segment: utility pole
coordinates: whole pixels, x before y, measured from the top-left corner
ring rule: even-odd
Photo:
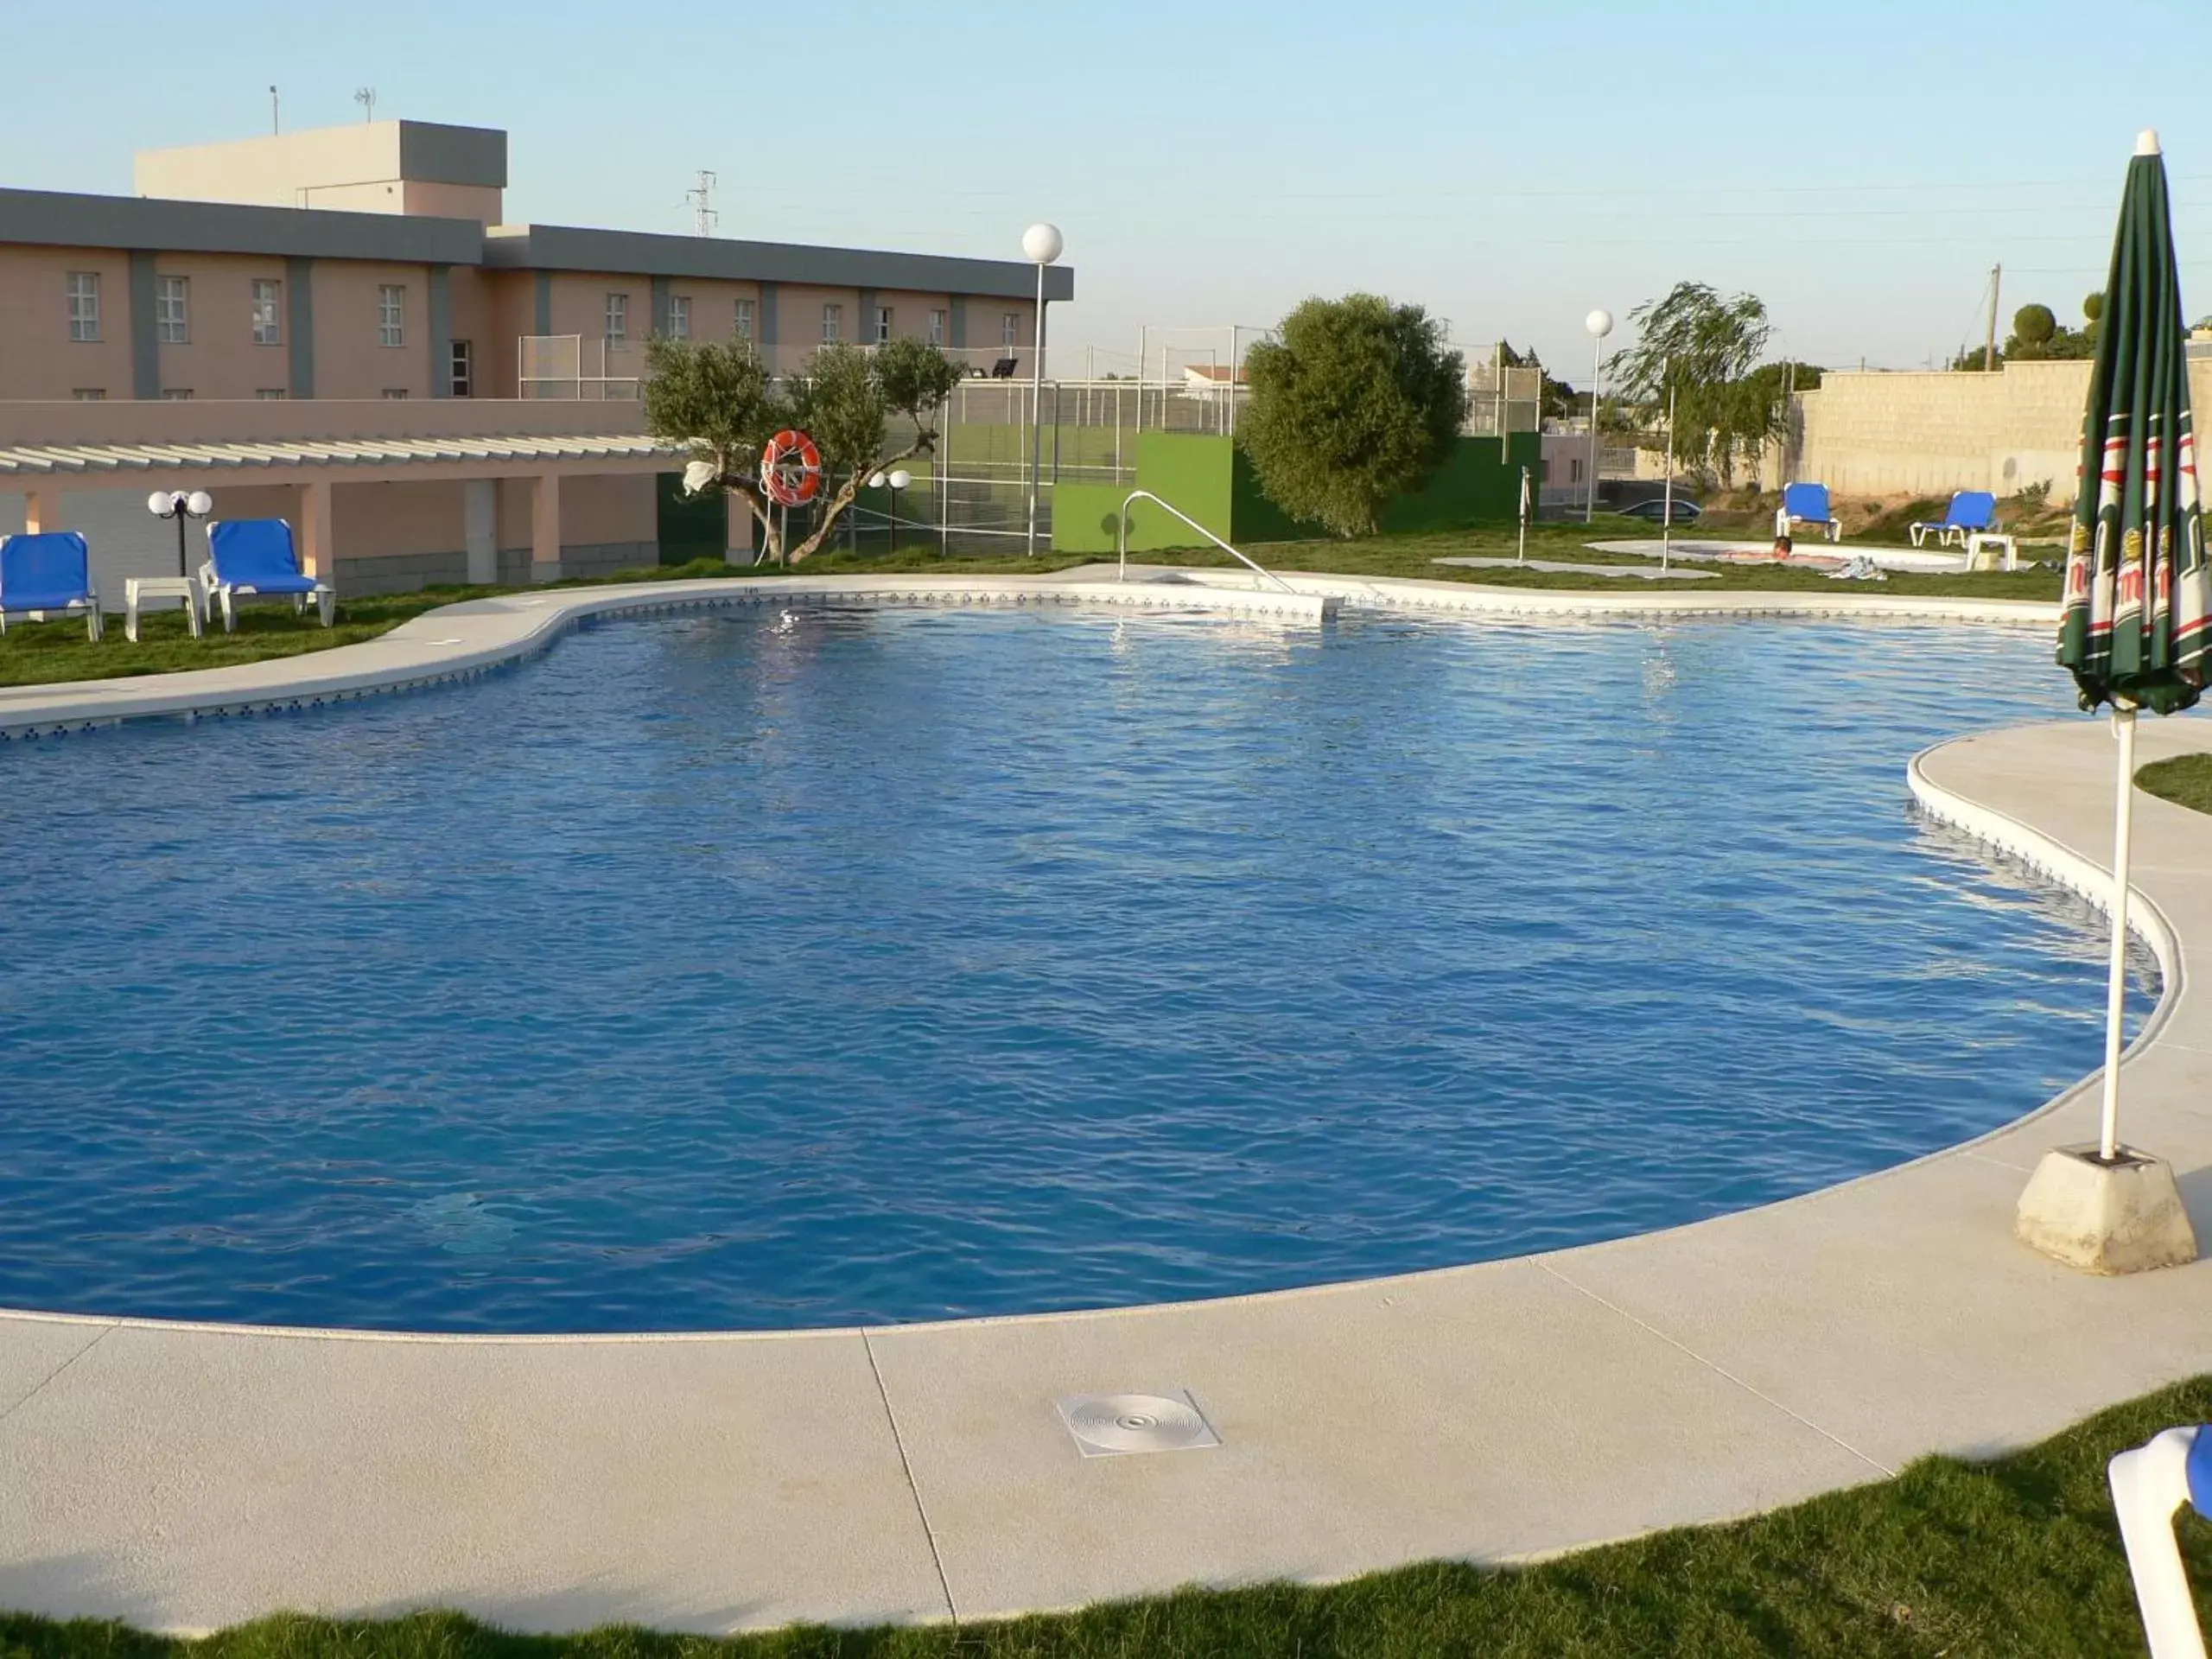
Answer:
[[[1984,372],[1993,372],[1995,368],[1996,334],[2001,287],[2001,263],[1993,266],[1991,279],[1991,298],[1985,353]]]
[[[377,95],[374,88],[365,86],[356,90],[353,95],[354,100],[362,105],[365,111],[365,122],[373,123],[373,111]]]
[[[686,199],[693,205],[695,213],[695,234],[702,238],[712,237],[720,215],[711,206],[712,191],[718,181],[717,174],[702,168],[696,175],[696,183],[686,194]]]
[[[271,112],[272,135],[281,133],[280,107],[279,103],[278,88],[273,85],[268,88],[271,102]]]

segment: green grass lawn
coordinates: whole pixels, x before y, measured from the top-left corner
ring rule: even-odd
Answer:
[[[849,1631],[802,1630],[726,1640],[671,1637],[622,1628],[561,1638],[515,1637],[444,1612],[372,1624],[283,1616],[192,1643],[150,1637],[105,1622],[60,1623],[0,1614],[0,1659],[1631,1659],[1637,1656],[1821,1656],[1822,1659],[2102,1659],[2145,1650],[2103,1471],[2108,1457],[2165,1427],[2212,1419],[2212,1379],[2205,1377],[2100,1414],[2033,1449],[1985,1465],[1924,1459],[1894,1479],[1725,1526],[1672,1531],[1512,1571],[1429,1564],[1322,1588],[1274,1586],[1166,1598],[996,1624]],[[2181,1529],[2202,1610],[2212,1613],[2212,1528],[2189,1516]]]
[[[2177,757],[2147,765],[2138,770],[2136,782],[2147,792],[2205,813],[2212,813],[2212,754],[2194,754]]]
[[[13,624],[0,639],[0,685],[47,683],[219,667],[365,641],[439,605],[512,590],[499,588],[444,587],[416,593],[341,601],[333,629],[276,605],[246,606],[237,633],[226,636],[215,626],[201,640],[191,640],[181,610],[165,609],[143,618],[140,644],[126,642],[117,617],[98,646],[86,640],[82,621]],[[1516,545],[1511,526],[1408,537],[1269,544],[1248,550],[1268,568],[1335,574],[1414,577],[1516,588],[1643,591],[1644,584],[1598,575],[1496,569],[1472,570],[1433,563],[1446,555],[1512,556]],[[1680,591],[1732,589],[1952,596],[2056,601],[2060,577],[2054,570],[1944,575],[1895,575],[1881,584],[1833,582],[1818,572],[1769,566],[1705,567],[1719,572],[1713,580],[1678,585]],[[793,574],[914,572],[1041,575],[1094,562],[1082,555],[941,556],[925,547],[882,553],[824,552],[797,567]],[[1529,536],[1529,557],[1599,564],[1639,564],[1653,561],[1588,550],[1591,528],[1577,524],[1538,526]],[[632,571],[553,586],[602,585],[611,582],[713,576],[740,580],[786,574],[702,560],[686,565]],[[1228,556],[1210,552],[1138,555],[1132,562],[1206,568],[1236,566]],[[1624,529],[1599,524],[1597,533],[1606,539],[1635,537],[1644,529],[1624,520]]]

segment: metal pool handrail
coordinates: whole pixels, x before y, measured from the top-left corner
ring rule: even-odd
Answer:
[[[1191,517],[1153,493],[1141,489],[1133,491],[1122,502],[1116,541],[1120,565],[1116,581],[1126,581],[1128,537],[1130,505],[1140,499],[1154,503],[1254,571],[1285,592],[1297,592],[1287,582],[1260,565]]]

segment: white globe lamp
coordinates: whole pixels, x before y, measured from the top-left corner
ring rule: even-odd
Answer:
[[[894,492],[902,491],[909,487],[912,481],[911,474],[903,468],[891,472],[887,477],[888,487]]]
[[[212,512],[213,505],[212,496],[205,491],[194,491],[187,499],[187,510],[194,517],[205,518]]]
[[[149,512],[157,517],[165,518],[172,516],[176,498],[170,491],[155,491],[149,495],[146,505]]]
[[[1041,265],[1049,264],[1058,260],[1065,248],[1064,238],[1058,227],[1049,223],[1040,222],[1032,226],[1023,233],[1022,245],[1025,256],[1030,262]]]

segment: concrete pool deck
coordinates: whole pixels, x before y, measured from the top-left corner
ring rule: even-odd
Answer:
[[[616,1619],[708,1632],[791,1622],[979,1618],[1203,1584],[1340,1577],[1430,1557],[1506,1560],[1759,1510],[1882,1476],[1925,1452],[1988,1452],[2037,1439],[2100,1407],[2212,1367],[2212,1263],[2120,1281],[2073,1274],[2012,1240],[2012,1204],[2045,1147],[2092,1136],[2097,1099],[2086,1080],[2031,1116],[1964,1147],[1789,1202],[1611,1243],[1403,1277],[1218,1301],[865,1331],[626,1338],[419,1338],[0,1314],[0,1607],[198,1631],[284,1607],[368,1615],[443,1604],[519,1629],[573,1629]],[[2188,969],[2212,929],[2212,845],[2198,814],[2139,798],[2135,874],[2166,994],[2126,1065],[2126,1138],[2173,1160],[2201,1232],[2212,1240],[2212,1007]],[[0,720],[45,730],[124,716],[358,696],[377,674],[419,683],[538,648],[582,608],[631,608],[620,589],[570,589],[449,608],[406,625],[420,636],[203,676],[199,688],[111,682],[163,706],[95,700],[83,685],[6,696]],[[2112,753],[2104,722],[2085,719],[1962,738],[1916,760],[1910,784],[1932,812],[2069,882],[2092,882],[2108,858]],[[1556,614],[1901,614],[1875,596],[1535,592],[1392,582],[1388,602]],[[1053,1408],[1072,1394],[1188,1389],[1224,1442],[1205,1451],[1084,1459]],[[939,596],[1003,588],[973,578],[762,582],[760,595]],[[2212,721],[2145,721],[2141,758],[2212,748]],[[2044,624],[2052,607],[1923,601],[1929,615]],[[708,584],[654,584],[644,603],[689,602],[679,590]]]

